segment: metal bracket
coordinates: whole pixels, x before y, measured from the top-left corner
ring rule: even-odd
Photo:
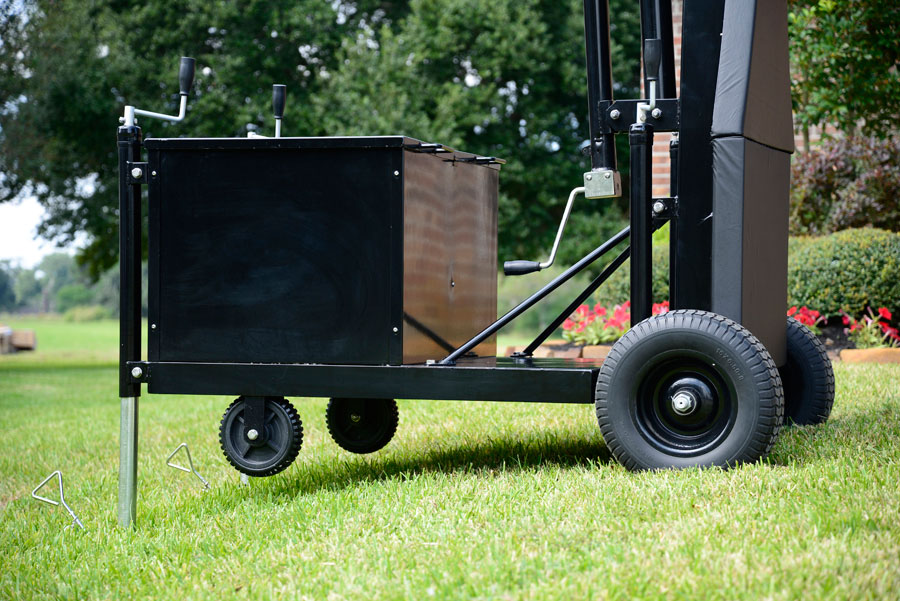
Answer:
[[[638,107],[641,103],[646,105],[648,101],[642,99],[636,100],[600,101],[599,108],[602,116],[600,134],[627,132],[631,124],[638,122]],[[652,125],[654,132],[675,132],[679,130],[680,124],[680,101],[676,99],[657,99],[655,109],[648,113],[645,122]]]
[[[149,164],[146,162],[135,162],[127,161],[126,166],[127,180],[129,185],[147,184],[148,176]]]
[[[66,527],[66,530],[76,524],[79,528],[84,529],[83,524],[66,502],[64,498],[62,476],[61,471],[56,470],[44,479],[31,493],[32,497],[38,500],[55,506],[62,505],[73,519],[73,523]],[[48,498],[38,495],[36,492],[46,485],[54,476],[58,477],[60,501],[58,502]]]
[[[150,369],[150,363],[142,361],[130,361],[125,364],[131,376],[136,382],[149,383],[151,374]]]
[[[665,197],[661,198],[653,198],[651,204],[652,219],[665,221],[677,217],[678,211],[678,201],[677,197]]]
[[[202,482],[205,489],[210,489],[209,482],[199,474],[194,467],[188,445],[183,441],[167,458],[166,465],[175,469],[193,474]],[[188,460],[189,469],[177,464],[171,462],[172,459],[183,447]]]
[[[588,172],[583,174],[584,188],[584,194],[586,199],[596,199],[617,197],[621,196],[621,179],[620,174],[616,171],[608,169],[599,169],[594,171]]]

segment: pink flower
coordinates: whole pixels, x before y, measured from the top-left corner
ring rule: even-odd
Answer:
[[[585,329],[587,325],[585,322],[579,323],[575,330],[576,333],[582,333]]]
[[[880,307],[878,310],[879,315],[886,320],[890,321],[892,318],[892,313],[885,307]]]
[[[594,312],[599,316],[605,316],[607,313],[607,309],[599,303],[597,303],[594,307]]]
[[[571,319],[567,319],[563,322],[562,326],[563,330],[571,330],[575,326],[575,322]]]
[[[845,315],[842,316],[842,321],[845,326],[850,325],[850,320],[849,316]]]
[[[584,317],[590,314],[590,309],[588,305],[584,304],[583,304],[576,309],[576,314],[582,317]]]

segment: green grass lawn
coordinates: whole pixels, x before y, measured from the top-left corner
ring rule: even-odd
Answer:
[[[282,474],[243,485],[218,448],[218,421],[230,397],[143,396],[141,401],[138,522],[134,532],[116,527],[118,428],[114,323],[74,324],[37,321],[39,353],[0,358],[0,426],[6,446],[0,460],[0,599],[393,599],[897,599],[900,582],[900,366],[836,365],[837,399],[831,421],[822,427],[786,429],[767,461],[737,469],[630,474],[610,460],[594,420],[592,406],[402,401],[399,434],[383,451],[356,457],[337,448],[324,429],[324,399],[292,399],[304,422],[304,444],[296,463]],[[55,468],[63,471],[67,500],[87,528],[63,530],[70,520],[64,510],[31,500],[30,490]],[[165,457],[181,442],[189,443],[197,468],[213,487],[205,492],[193,476],[165,467]]]

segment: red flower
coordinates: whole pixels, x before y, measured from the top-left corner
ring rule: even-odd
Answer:
[[[878,310],[879,315],[886,320],[890,321],[892,318],[892,313],[885,307],[880,307]]]
[[[590,313],[590,309],[588,305],[584,304],[583,304],[576,309],[576,314],[582,317],[586,316]]]
[[[562,323],[562,328],[565,330],[570,330],[575,326],[575,322],[571,319],[567,319]]]
[[[599,316],[605,316],[607,313],[607,309],[599,303],[597,303],[594,307],[594,309],[595,313]]]
[[[845,315],[842,316],[842,321],[845,326],[850,325],[850,320],[849,316]]]
[[[787,312],[787,316],[793,316],[797,311],[798,310],[796,306],[793,306],[789,308]]]
[[[583,322],[579,324],[578,325],[575,330],[576,333],[582,333],[585,329],[587,324]]]

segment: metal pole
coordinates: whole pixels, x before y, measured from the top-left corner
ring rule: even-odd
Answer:
[[[127,527],[134,523],[136,508],[137,452],[139,381],[134,378],[128,368],[128,361],[139,361],[141,357],[141,202],[140,184],[129,182],[129,162],[140,162],[141,150],[141,131],[138,126],[127,125],[118,129],[119,189],[120,303],[119,380],[120,414],[120,456],[118,517],[120,526]],[[147,174],[140,174],[143,179]]]
[[[631,326],[651,316],[652,310],[652,221],[651,204],[652,200],[651,187],[652,174],[651,169],[651,158],[653,139],[653,127],[645,123],[636,123],[631,126],[629,134],[630,149],[631,205],[630,227],[631,235],[631,271],[630,275],[631,289]]]
[[[121,527],[128,527],[133,525],[136,513],[137,463],[138,437],[138,397],[122,397],[120,401],[120,454],[118,490],[118,522]]]
[[[613,133],[600,134],[604,117],[600,112],[599,102],[606,100],[613,100],[613,92],[610,45],[609,5],[608,0],[584,0],[585,36],[589,113],[590,151],[592,169],[616,169],[615,137]]]
[[[501,329],[575,275],[627,238],[629,234],[629,229],[627,226],[599,247],[584,257],[534,294],[512,309],[503,316],[438,363],[438,365],[453,365],[455,361]]]
[[[569,316],[619,268],[630,255],[630,247],[625,249],[588,285],[583,292],[570,303],[543,331],[520,353],[515,353],[513,357],[530,357],[534,352]]]

